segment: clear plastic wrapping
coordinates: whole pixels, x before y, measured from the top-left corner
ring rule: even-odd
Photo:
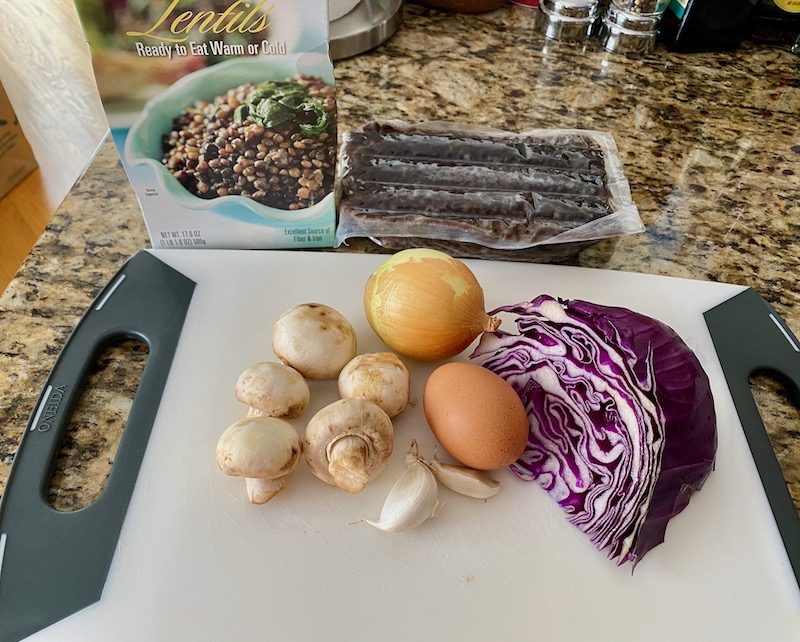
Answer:
[[[625,177],[613,138],[610,133],[584,130],[536,130],[519,134],[462,124],[431,122],[412,125],[399,120],[373,122],[345,132],[339,160],[339,216],[335,244],[342,245],[354,238],[366,238],[384,248],[431,247],[462,257],[544,261],[563,260],[601,239],[639,232],[644,229]]]

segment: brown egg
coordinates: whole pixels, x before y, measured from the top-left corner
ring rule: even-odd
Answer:
[[[521,400],[512,387],[498,375],[476,364],[465,362],[452,362],[439,367],[429,377],[424,390],[423,401],[424,412],[429,425],[440,444],[450,455],[464,465],[481,470],[491,470],[508,466],[519,458],[526,446],[529,431],[527,414]]]

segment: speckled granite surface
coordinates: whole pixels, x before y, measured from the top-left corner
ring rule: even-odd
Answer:
[[[751,285],[776,308],[796,334],[800,334],[800,179],[800,59],[784,50],[749,45],[732,54],[674,55],[661,48],[643,58],[631,58],[603,52],[593,43],[586,47],[548,42],[535,30],[532,11],[511,5],[479,16],[453,15],[408,5],[402,30],[379,50],[336,64],[341,131],[374,118],[401,118],[412,122],[435,119],[469,122],[518,131],[546,127],[593,128],[613,131],[635,199],[647,228],[646,233],[596,245],[570,262],[579,265]],[[105,142],[84,177],[72,191],[13,282],[0,299],[0,493],[17,445],[43,384],[66,338],[98,291],[130,255],[149,244],[137,204],[112,144]],[[771,437],[795,502],[800,511],[800,414],[787,400],[787,389],[761,377],[754,386]],[[64,467],[91,468],[76,481],[59,473],[52,494],[54,504],[65,509],[89,501],[101,490],[114,449],[113,439],[78,433],[63,455]],[[122,387],[97,406],[123,410],[127,391]],[[98,420],[113,424],[100,410]]]

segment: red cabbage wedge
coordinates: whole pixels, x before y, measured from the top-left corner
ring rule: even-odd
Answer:
[[[577,300],[562,301],[543,295],[530,302],[496,308],[488,314],[515,313],[518,335],[500,331],[484,334],[471,357],[481,359],[482,365],[508,381],[522,398],[529,416],[530,430],[528,446],[512,469],[521,479],[538,482],[565,511],[569,520],[588,536],[595,546],[620,564],[639,561],[649,550],[663,542],[668,521],[687,506],[690,496],[701,487],[714,466],[717,440],[714,404],[709,381],[694,353],[671,328],[654,319],[624,308],[604,306]]]

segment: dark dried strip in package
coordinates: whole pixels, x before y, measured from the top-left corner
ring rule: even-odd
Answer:
[[[339,222],[336,235],[337,246],[355,238],[366,238],[384,248],[433,247],[457,256],[540,261],[561,261],[601,239],[644,230],[622,169],[613,139],[609,133],[578,130],[542,130],[519,134],[458,124],[436,122],[412,125],[399,121],[378,121],[345,132],[339,166]]]

